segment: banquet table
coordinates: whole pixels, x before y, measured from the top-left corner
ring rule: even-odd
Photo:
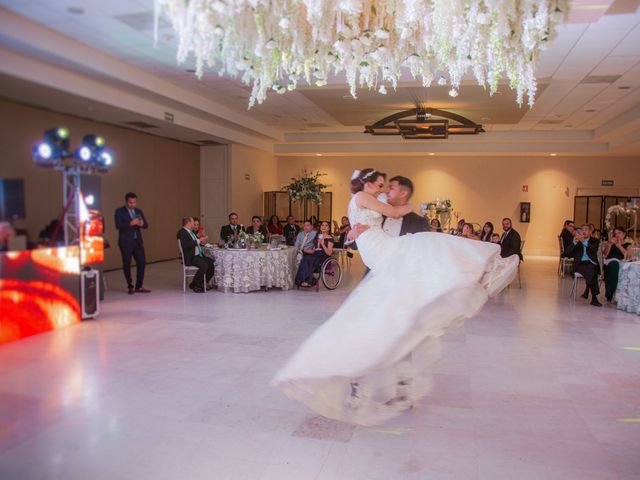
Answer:
[[[206,255],[215,260],[215,280],[218,289],[225,292],[244,293],[264,289],[277,288],[288,290],[292,288],[296,264],[296,249],[288,246],[278,250],[271,250],[265,245],[256,249],[239,250],[208,247],[204,249]]]
[[[640,261],[634,262],[622,262],[620,268],[618,285],[616,291],[617,308],[632,313],[640,314]]]

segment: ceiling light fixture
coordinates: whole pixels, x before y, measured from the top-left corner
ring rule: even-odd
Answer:
[[[550,153],[549,156],[555,157],[556,155],[557,157],[557,153]]]
[[[537,87],[535,72],[541,51],[547,48],[557,33],[557,26],[568,16],[570,0],[539,0],[523,2],[450,0],[446,1],[357,0],[156,0],[156,36],[164,14],[170,20],[179,38],[177,62],[183,62],[193,54],[196,60],[197,75],[202,77],[205,67],[215,68],[219,73],[241,78],[244,83],[252,86],[250,107],[265,100],[270,89],[282,94],[295,89],[300,81],[322,86],[327,84],[330,75],[344,73],[352,96],[356,97],[357,84],[383,92],[389,87],[395,88],[405,68],[427,88],[441,77],[448,79],[451,95],[457,95],[465,74],[472,73],[478,83],[495,93],[502,78],[506,77],[516,93],[517,102],[522,105],[525,95],[532,106]]]
[[[434,154],[436,153],[431,152],[427,155],[432,156],[436,155]]]
[[[463,116],[439,109],[422,107],[418,107],[404,111],[386,117],[371,125],[366,125],[364,133],[375,135],[400,135],[405,139],[446,139],[450,135],[473,135],[485,132],[481,125],[475,123]],[[448,120],[453,120],[458,123],[450,124]],[[410,120],[406,120],[407,117],[414,117]]]

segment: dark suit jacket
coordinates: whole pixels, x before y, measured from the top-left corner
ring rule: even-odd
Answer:
[[[560,235],[560,236],[562,240],[564,248],[564,256],[568,258],[567,252],[570,246],[573,242],[573,237],[571,233],[565,228],[564,227]]]
[[[425,232],[429,231],[429,230],[426,218],[420,216],[414,212],[410,212],[410,213],[404,216],[402,220],[402,224],[401,229],[399,235],[401,236],[405,235],[409,233],[416,233]]]
[[[501,256],[505,258],[515,254],[519,256],[520,260],[522,260],[522,256],[520,250],[521,238],[519,234],[515,229],[511,228],[508,232],[503,233],[501,240]]]
[[[569,247],[565,252],[566,256],[574,259],[574,265],[580,264],[585,248],[581,241],[575,244],[574,244],[573,239]],[[598,253],[599,245],[599,241],[591,236],[588,241],[586,252],[590,260],[594,263],[599,266]]]
[[[177,233],[177,237],[180,242],[183,253],[184,258],[184,262],[186,266],[190,266],[192,258],[195,256],[195,250],[197,246],[197,243],[185,228],[181,228]]]
[[[298,225],[294,224],[286,224],[284,227],[284,234],[286,241],[287,245],[294,245],[297,236],[301,229]]]
[[[229,225],[225,225],[221,228],[220,235],[222,241],[225,242],[229,237],[233,235],[233,230],[230,224]],[[244,230],[242,226],[240,225],[236,225],[236,229],[237,233]]]
[[[143,223],[143,227],[131,226],[130,223],[132,219],[127,206],[119,207],[115,212],[115,222],[117,230],[119,231],[118,244],[124,247],[129,246],[136,241],[134,237],[137,235],[137,238],[141,244],[143,243],[141,231],[141,228],[144,229],[148,228],[148,223],[141,209],[137,208],[134,209],[136,216],[141,216]]]

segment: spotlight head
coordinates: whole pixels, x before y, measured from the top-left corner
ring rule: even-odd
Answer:
[[[69,150],[70,132],[68,128],[63,126],[59,127],[53,128],[44,132],[44,137],[45,141],[49,143],[57,146],[60,153],[60,156],[65,157],[70,155]]]
[[[32,158],[35,163],[40,166],[47,167],[53,167],[56,163],[58,156],[58,152],[56,146],[47,141],[42,141],[37,143],[33,146],[32,153]]]
[[[86,205],[89,206],[93,206],[94,202],[95,204],[95,199],[94,195],[90,194],[84,198],[84,200]]]
[[[87,146],[91,148],[103,148],[106,144],[105,138],[100,136],[93,134],[83,136],[82,145]]]
[[[75,157],[76,159],[81,161],[81,162],[85,163],[89,162],[92,158],[93,157],[93,153],[91,148],[87,146],[82,146],[78,148],[77,148],[75,152]]]
[[[110,151],[105,149],[100,152],[97,157],[96,163],[100,172],[106,172],[110,169],[112,165],[114,160],[113,155]]]

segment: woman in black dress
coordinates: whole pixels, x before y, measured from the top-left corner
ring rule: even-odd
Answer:
[[[625,230],[620,227],[616,227],[613,232],[611,240],[606,246],[603,253],[604,259],[604,270],[605,296],[607,301],[611,302],[617,288],[620,265],[620,263],[625,257],[627,249],[630,244],[626,243],[623,244],[626,234]]]
[[[303,257],[298,268],[295,280],[296,286],[308,287],[314,285],[317,281],[313,275],[314,271],[320,266],[325,259],[333,254],[334,239],[330,234],[330,227],[329,222],[323,220],[320,224],[319,234],[316,237],[313,248],[303,250]]]

